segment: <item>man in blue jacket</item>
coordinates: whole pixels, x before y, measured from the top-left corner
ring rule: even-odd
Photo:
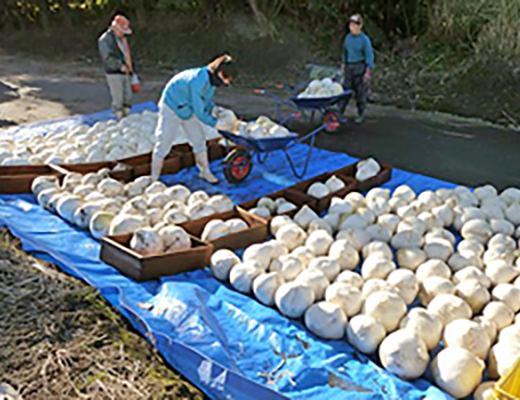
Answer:
[[[195,158],[196,164],[199,169],[201,178],[211,183],[217,183],[218,179],[213,175],[209,167],[206,141],[219,137],[218,130],[218,116],[221,109],[214,104],[214,96],[216,87],[229,86],[237,74],[230,55],[225,55],[218,58],[205,67],[188,69],[174,76],[167,84],[162,94],[159,104],[159,118],[156,130],[156,141],[152,158],[152,176],[156,181],[159,177],[162,169],[164,159],[175,144],[187,143],[191,145]]]
[[[358,116],[355,120],[356,124],[363,122],[363,116],[367,103],[368,86],[374,66],[374,54],[370,38],[366,34],[362,32],[362,18],[358,13],[349,19],[349,32],[344,40],[343,53],[344,88],[353,90],[356,97],[356,101],[358,110]],[[343,104],[343,111],[349,103],[350,98]]]

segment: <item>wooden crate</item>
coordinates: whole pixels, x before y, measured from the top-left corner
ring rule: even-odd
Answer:
[[[202,268],[209,265],[211,255],[213,250],[211,245],[203,242],[191,236],[192,246],[189,250],[171,253],[167,253],[155,256],[144,256],[132,250],[129,246],[132,234],[104,237],[102,240],[101,252],[100,256],[101,260],[117,269],[124,274],[140,282],[158,278],[162,276],[168,276]]]
[[[353,178],[340,174],[337,172],[329,172],[317,176],[308,180],[299,183],[291,187],[291,189],[297,190],[313,199],[313,202],[307,204],[318,213],[327,211],[330,205],[332,198],[337,197],[344,197],[351,192],[356,191],[357,187],[357,183]],[[307,190],[313,183],[320,182],[325,183],[328,179],[334,175],[345,183],[345,187],[337,192],[332,193],[325,197],[320,199],[314,197],[307,194]]]
[[[161,173],[162,175],[174,174],[178,172],[182,169],[182,157],[178,155],[171,155],[163,161],[163,167]],[[136,177],[151,175],[151,163],[140,165],[134,167],[134,178],[138,178]]]
[[[152,155],[151,151],[150,153],[129,157],[119,160],[117,160],[121,163],[123,163],[132,166],[136,166],[151,163]]]
[[[208,142],[207,153],[208,151],[208,158],[210,162],[218,160],[224,158],[228,153],[228,148],[219,144],[218,141],[213,140]],[[182,167],[187,168],[191,167],[195,165],[195,158],[191,148],[187,149],[183,147],[182,150]]]
[[[225,158],[226,157],[228,153],[228,149],[226,147],[217,143],[215,144],[211,144],[208,148],[208,156],[210,161],[213,161]]]
[[[84,175],[92,172],[96,172],[103,168],[107,168],[111,170],[118,165],[122,166],[125,168],[117,171],[111,171],[110,176],[114,179],[125,182],[131,181],[134,177],[134,167],[124,163],[120,162],[98,162],[100,163],[82,164],[75,164],[65,165],[59,166],[70,172],[76,172]]]
[[[360,181],[356,180],[357,186],[358,191],[365,192],[373,188],[378,187],[391,180],[392,176],[393,167],[386,163],[379,163],[381,167],[381,171],[376,176],[365,181]],[[356,169],[357,162],[355,163],[339,169],[335,173],[341,174],[355,179]]]
[[[287,188],[261,197],[266,197],[270,198],[274,200],[280,198],[284,198],[288,201],[296,205],[297,207],[296,209],[286,213],[280,215],[286,215],[292,218],[303,205],[308,205],[314,208],[316,207],[316,199],[300,191],[291,188]],[[256,206],[260,198],[259,198],[240,204],[240,207],[248,211]],[[273,215],[269,220],[275,217]]]
[[[31,186],[34,179],[43,175],[51,175],[61,177],[63,173],[54,169],[50,166],[44,165],[46,166],[6,166],[0,167],[0,194],[16,194],[31,193]]]
[[[264,241],[268,235],[268,226],[267,221],[262,218],[253,215],[239,207],[236,207],[232,210],[224,213],[216,214],[212,216],[198,220],[185,223],[180,225],[191,235],[200,238],[207,223],[212,220],[220,219],[225,221],[234,218],[239,218],[243,220],[248,224],[249,228],[246,230],[231,234],[227,236],[209,242],[213,247],[214,251],[221,249],[243,249],[255,243],[260,243]]]

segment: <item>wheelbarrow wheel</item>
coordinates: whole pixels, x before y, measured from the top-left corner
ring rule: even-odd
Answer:
[[[253,163],[250,153],[243,149],[239,148],[230,152],[224,160],[223,165],[223,169],[224,175],[227,181],[231,183],[236,184],[243,182],[249,175],[253,167]]]
[[[325,128],[327,132],[333,132],[337,131],[340,126],[340,124],[338,116],[335,112],[331,111],[328,111],[324,113],[323,122],[326,126],[326,128]]]

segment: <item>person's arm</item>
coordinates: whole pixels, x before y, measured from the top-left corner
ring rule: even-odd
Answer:
[[[114,52],[109,43],[109,38],[105,35],[99,39],[98,43],[98,47],[100,55],[107,69],[114,71],[122,71],[124,64],[121,59],[114,55]]]
[[[213,100],[204,98],[208,94],[204,94],[205,81],[198,77],[190,83],[190,91],[193,111],[199,120],[205,124],[211,127],[216,127],[217,119],[211,115],[212,110]]]
[[[347,63],[348,65],[348,48],[347,44],[348,34],[345,38],[343,45],[343,64],[345,67]]]
[[[132,65],[133,73],[137,73],[137,60],[138,62],[137,52],[135,47],[133,38],[131,39],[127,39],[128,41],[129,46],[130,54]]]
[[[367,36],[365,36],[365,44],[364,48],[365,54],[365,60],[367,67],[367,71],[372,71],[374,67],[374,53],[370,38]]]

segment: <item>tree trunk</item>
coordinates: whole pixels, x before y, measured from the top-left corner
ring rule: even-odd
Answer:
[[[72,24],[71,11],[68,4],[70,2],[67,0],[60,0],[59,5],[60,3],[60,9],[65,25],[67,28],[71,28]]]
[[[144,0],[135,0],[137,4],[136,5],[136,12],[137,20],[138,24],[141,29],[144,28],[147,24],[146,14],[146,10],[144,2]]]
[[[48,36],[50,35],[50,28],[49,13],[48,4],[47,0],[38,0],[37,2],[39,10],[40,23],[45,35]]]
[[[254,14],[255,18],[259,24],[263,25],[267,23],[267,19],[263,13],[259,8],[258,5],[257,0],[247,0],[248,3],[252,10]]]

